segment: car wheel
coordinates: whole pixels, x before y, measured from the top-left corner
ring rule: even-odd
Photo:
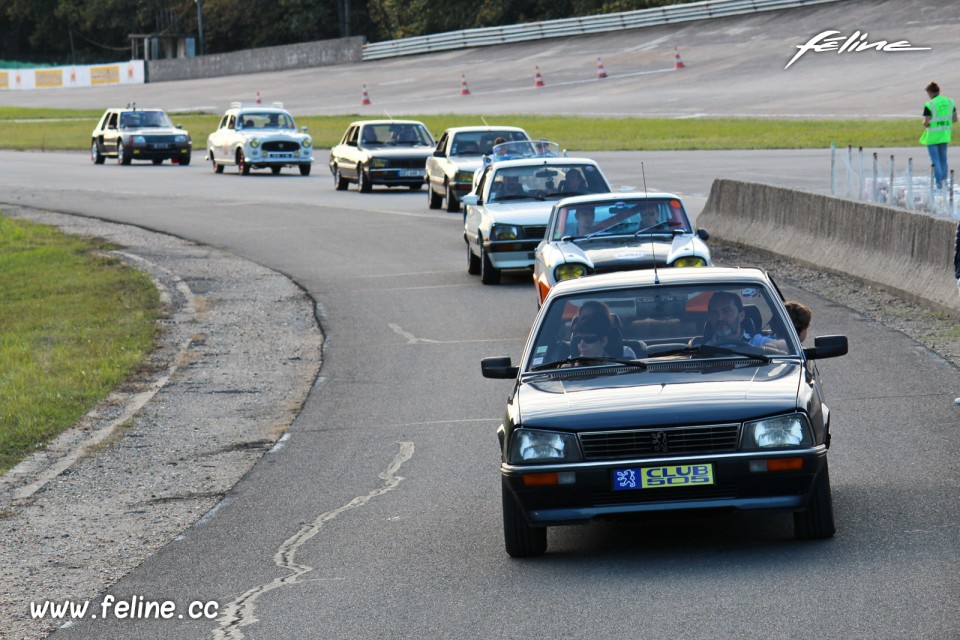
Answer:
[[[335,189],[339,191],[347,190],[349,183],[348,179],[343,178],[341,174],[338,166],[334,165],[333,174]]]
[[[130,165],[132,160],[128,155],[123,144],[118,142],[117,153],[117,161],[119,165]]]
[[[312,164],[299,164],[299,171],[302,176],[309,176],[311,172]]]
[[[456,196],[452,187],[448,184],[446,187],[445,198],[446,206],[445,208],[447,212],[456,212],[460,211],[460,203]]]
[[[469,241],[466,242],[467,258],[467,272],[471,275],[477,275],[481,274],[481,259],[472,252]]]
[[[91,144],[91,161],[95,164],[102,165],[105,161],[105,156],[100,152],[99,144],[95,138]]]
[[[483,246],[482,237],[480,240],[480,268],[481,282],[484,284],[498,284],[501,279],[501,272],[493,266]]]
[[[238,167],[238,173],[244,176],[249,175],[251,169],[249,164],[246,162],[245,157],[242,151],[238,148],[236,158],[236,163]]]
[[[215,157],[213,152],[211,150],[210,155],[211,164],[213,169],[216,174],[222,174],[224,170],[224,166],[222,164],[218,164]]]
[[[518,558],[537,556],[544,554],[547,548],[547,527],[531,527],[524,513],[504,481],[502,487],[503,519],[503,526],[505,546],[506,551],[511,557]]]
[[[440,209],[442,206],[442,195],[435,193],[432,187],[432,185],[428,184],[428,207],[431,209]]]
[[[274,166],[270,168],[273,175],[277,175],[281,173],[281,171],[282,167],[278,166]]]
[[[370,193],[372,190],[372,185],[368,175],[364,171],[363,165],[357,165],[358,183],[358,188],[361,193]]]
[[[188,166],[191,162],[191,153],[189,152],[179,158],[179,164],[182,166]]]
[[[836,534],[828,469],[826,462],[823,469],[816,479],[805,511],[794,513],[794,524],[795,536],[800,539],[827,539]]]

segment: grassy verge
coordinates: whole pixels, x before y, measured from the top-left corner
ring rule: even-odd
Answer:
[[[0,473],[74,423],[137,368],[153,343],[160,306],[158,292],[147,276],[103,255],[104,243],[67,236],[55,228],[0,217],[0,270],[4,282],[0,290]]]
[[[489,123],[522,126],[535,138],[542,137],[557,141],[565,148],[581,151],[617,150],[755,149],[828,148],[833,142],[842,147],[849,145],[873,148],[915,146],[920,134],[919,122],[912,120],[779,120],[748,118],[659,119],[649,118],[592,118],[557,116],[506,115],[486,118]],[[86,150],[89,146],[90,134],[102,112],[0,107],[0,149],[31,150]],[[353,120],[380,116],[304,116],[296,114],[299,124],[308,126],[317,148],[328,148],[338,143],[348,124]],[[216,127],[220,116],[216,114],[172,114],[171,118],[191,133],[195,148],[202,149],[208,136]],[[437,137],[446,127],[484,124],[478,115],[450,115],[432,116],[395,116],[419,120]]]

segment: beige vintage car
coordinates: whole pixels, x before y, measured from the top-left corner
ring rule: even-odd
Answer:
[[[329,165],[336,190],[346,190],[350,183],[357,183],[359,192],[368,193],[374,185],[407,187],[413,190],[420,190],[424,183],[424,170],[426,159],[431,155],[435,142],[426,126],[419,121],[384,119],[357,121],[350,124],[338,144],[330,150]]]

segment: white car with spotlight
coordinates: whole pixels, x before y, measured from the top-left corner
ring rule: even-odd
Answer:
[[[693,229],[681,199],[672,193],[617,193],[566,198],[556,203],[551,214],[545,237],[536,249],[534,273],[539,305],[557,282],[606,272],[653,268],[688,267],[704,267],[712,264],[710,251],[705,241],[710,237],[705,229]]]
[[[305,125],[298,131],[294,117],[284,109],[282,103],[276,102],[269,106],[259,104],[245,105],[234,101],[222,117],[216,131],[209,135],[207,143],[207,158],[216,173],[223,173],[225,166],[236,166],[240,175],[248,175],[252,169],[269,168],[273,174],[279,174],[283,167],[297,167],[302,176],[310,175],[313,159],[312,139]]]
[[[585,158],[567,157],[556,144],[538,140],[530,142],[516,142],[497,145],[493,154],[484,158],[484,167],[477,172],[474,190],[464,197],[464,239],[466,244],[468,273],[481,276],[483,284],[494,284],[500,281],[502,271],[510,269],[529,269],[534,266],[534,251],[544,237],[553,204],[564,197],[610,192],[609,182],[595,161]]]

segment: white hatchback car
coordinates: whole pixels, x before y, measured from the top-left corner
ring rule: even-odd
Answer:
[[[605,272],[668,267],[703,267],[712,265],[710,251],[705,242],[710,236],[705,229],[693,229],[681,199],[673,193],[619,193],[566,198],[556,203],[551,214],[545,237],[536,249],[534,275],[539,305],[557,282]]]
[[[479,275],[484,284],[498,284],[503,269],[530,269],[534,264],[534,250],[543,239],[554,202],[568,196],[610,192],[610,185],[597,163],[590,159],[565,157],[556,144],[542,141],[507,143],[495,146],[493,155],[485,158],[485,166],[476,173],[474,191],[462,198],[465,207],[464,236],[467,247],[468,274]]]
[[[241,175],[248,175],[251,169],[270,168],[273,174],[278,174],[283,167],[297,166],[302,176],[310,175],[313,159],[312,140],[305,125],[298,131],[293,117],[277,101],[270,106],[257,104],[249,105],[234,102],[223,116],[216,131],[209,135],[207,143],[207,158],[216,173],[222,173],[226,165],[235,165]]]

